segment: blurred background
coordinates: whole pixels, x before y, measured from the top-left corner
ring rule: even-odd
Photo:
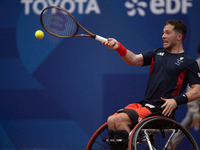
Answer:
[[[197,58],[197,47],[200,41],[200,1],[198,0],[8,0],[1,0],[0,5],[0,118],[0,149],[63,149],[76,150],[85,149],[90,138],[97,128],[101,126],[106,121],[107,117],[128,104],[142,100],[145,92],[147,83],[149,76],[149,67],[134,67],[130,66],[123,61],[117,52],[110,50],[98,41],[88,38],[77,37],[68,39],[63,39],[55,37],[45,32],[40,23],[40,14],[43,9],[48,6],[57,6],[62,7],[70,11],[85,28],[94,33],[107,38],[113,37],[119,41],[128,49],[137,54],[143,51],[154,49],[162,46],[162,32],[165,22],[169,19],[180,19],[188,26],[188,33],[184,43],[184,50],[195,59]],[[184,118],[187,111],[187,106],[183,105],[177,110],[176,120],[180,122]],[[44,33],[44,38],[40,40],[35,38],[35,30],[42,30]],[[200,146],[199,131],[195,132],[192,128],[191,132],[197,141]]]

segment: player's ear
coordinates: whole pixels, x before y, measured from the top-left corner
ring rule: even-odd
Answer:
[[[177,40],[179,41],[182,40],[183,36],[180,32],[177,36]]]

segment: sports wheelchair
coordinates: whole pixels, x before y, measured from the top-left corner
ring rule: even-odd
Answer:
[[[115,142],[116,144],[119,142],[127,142],[129,150],[199,150],[198,146],[196,142],[188,130],[183,127],[183,126],[173,119],[168,117],[165,117],[159,112],[156,113],[154,113],[147,116],[135,126],[129,135],[129,139],[126,140],[122,139],[108,139],[108,128],[107,123],[105,123],[99,128],[98,128],[89,141],[86,150],[100,150],[104,149],[106,150],[110,150],[111,148],[109,144],[111,142]],[[178,142],[179,143],[173,143],[173,139],[172,141],[174,135],[180,133],[178,132],[182,132],[184,136],[185,136],[183,140]]]

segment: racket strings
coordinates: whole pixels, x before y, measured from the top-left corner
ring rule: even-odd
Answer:
[[[77,24],[72,17],[65,12],[58,9],[52,8],[50,9],[46,9],[42,16],[42,21],[45,28],[51,32],[59,36],[67,36],[71,37],[71,36],[75,35],[78,29]]]

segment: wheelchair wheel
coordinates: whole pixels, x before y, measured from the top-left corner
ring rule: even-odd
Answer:
[[[154,117],[149,117],[143,120],[135,126],[129,138],[129,150],[189,150],[187,149],[194,150],[199,150],[197,144],[191,134],[180,124],[174,120],[166,117],[160,116],[152,116]],[[182,132],[185,136],[185,137],[179,144],[173,143],[173,139],[172,141],[174,135],[180,133],[178,132]]]
[[[111,149],[110,145],[104,140],[108,139],[108,128],[107,123],[104,123],[100,128],[96,130],[96,131],[91,138],[87,145],[86,150],[101,150],[99,149],[109,150]]]

